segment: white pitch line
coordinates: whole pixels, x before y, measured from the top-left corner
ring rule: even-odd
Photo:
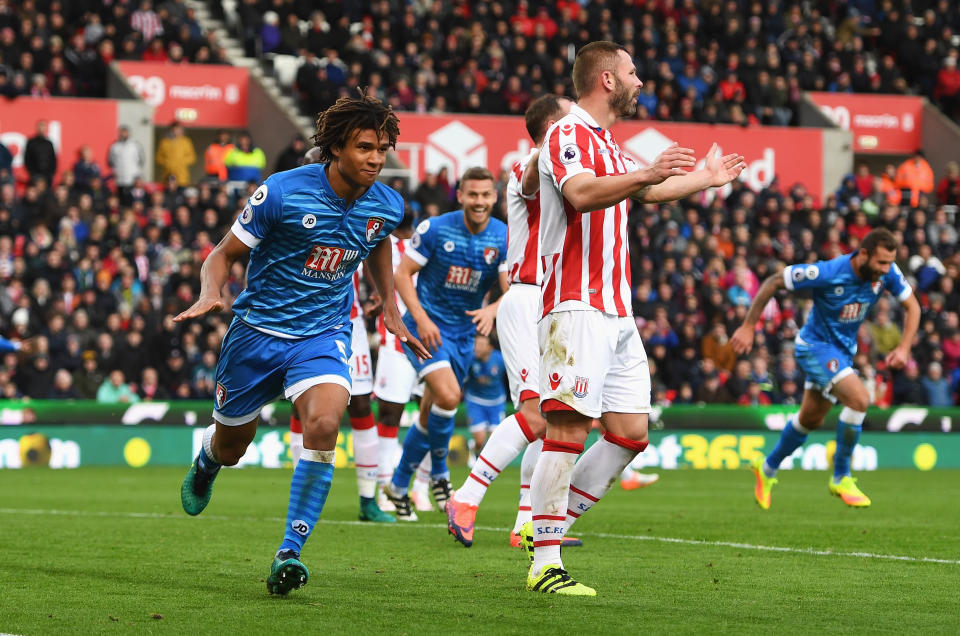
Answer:
[[[960,560],[860,552],[850,552],[754,544],[724,541],[716,541],[645,535],[633,535],[595,532],[577,533],[584,537],[667,543],[698,546],[722,547],[765,552],[778,552],[817,556],[829,556],[899,561],[906,562],[960,565]],[[189,516],[181,514],[134,512],[84,511],[69,510],[0,508],[0,514],[47,516],[66,516],[189,520]],[[287,519],[276,517],[247,517],[216,515],[203,515],[202,519],[218,521],[236,521],[240,519],[283,523]],[[323,525],[339,525],[365,527],[384,527],[380,524],[358,521],[321,519]],[[398,522],[394,527],[432,529],[430,530],[447,529],[446,524]],[[477,526],[474,528],[479,531],[503,533],[510,532],[508,528]]]

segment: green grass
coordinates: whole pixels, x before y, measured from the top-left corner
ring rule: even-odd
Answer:
[[[827,473],[783,472],[769,512],[760,511],[752,501],[752,477],[748,471],[666,471],[656,486],[631,493],[617,488],[573,529],[586,547],[564,551],[565,565],[576,578],[598,589],[596,599],[541,596],[523,590],[526,557],[507,546],[507,531],[513,523],[517,472],[509,469],[492,488],[480,512],[474,548],[464,549],[447,535],[442,513],[422,513],[420,523],[391,526],[358,524],[353,471],[339,470],[325,513],[302,554],[311,572],[310,585],[283,598],[267,596],[264,579],[282,534],[290,472],[286,470],[232,469],[220,475],[210,507],[198,518],[188,518],[180,509],[178,491],[184,470],[105,468],[0,470],[0,631],[22,634],[207,633],[374,634],[629,633],[897,633],[960,633],[960,471],[882,471],[861,475],[861,485],[875,504],[868,510],[851,510],[826,492]]]

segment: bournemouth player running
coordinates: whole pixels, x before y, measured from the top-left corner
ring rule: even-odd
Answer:
[[[651,203],[680,199],[708,187],[721,186],[736,178],[743,169],[742,156],[717,157],[715,144],[709,151],[703,169],[687,173],[695,163],[691,150],[671,145],[647,168],[641,169],[620,150],[609,129],[619,117],[634,114],[641,84],[628,51],[614,42],[593,42],[579,50],[573,67],[573,82],[580,99],[569,113],[548,130],[539,161],[541,184],[541,255],[544,267],[541,319],[538,328],[540,351],[540,404],[548,423],[542,451],[531,481],[532,525],[525,525],[521,534],[525,544],[533,547],[533,558],[527,578],[527,590],[574,595],[596,595],[594,590],[573,580],[563,568],[559,549],[568,526],[606,493],[628,463],[647,446],[648,415],[651,409],[649,372],[646,356],[632,313],[627,231],[628,197]],[[577,463],[593,419],[599,417],[606,432]]]
[[[510,463],[526,448],[521,469],[520,499],[517,518],[510,541],[519,547],[518,529],[530,518],[529,484],[542,444],[540,440],[546,429],[546,422],[539,412],[539,353],[536,330],[540,300],[541,265],[539,256],[540,184],[537,163],[544,134],[549,127],[570,111],[572,100],[548,94],[536,100],[528,107],[525,117],[526,128],[535,146],[528,156],[512,166],[506,192],[508,235],[507,263],[510,286],[501,301],[497,316],[498,332],[507,373],[512,402],[518,407],[518,411],[502,420],[488,440],[462,487],[455,492],[446,508],[449,532],[463,545],[470,547],[473,542],[475,516],[489,486]]]
[[[299,555],[319,517],[331,485],[338,427],[350,396],[350,334],[351,276],[364,258],[385,303],[384,315],[389,329],[407,342],[414,352],[428,359],[430,354],[407,332],[394,300],[389,243],[384,240],[404,215],[401,195],[376,181],[390,148],[395,145],[399,130],[397,116],[380,101],[369,98],[342,98],[318,116],[315,140],[323,162],[272,175],[256,190],[229,233],[203,263],[200,299],[174,319],[181,321],[224,309],[221,291],[232,263],[249,255],[248,285],[232,306],[235,317],[225,337],[218,366],[214,423],[205,431],[201,449],[181,488],[182,505],[188,514],[197,515],[207,506],[220,466],[237,464],[254,438],[261,408],[281,394],[295,404],[303,423],[304,451],[292,477],[284,535],[266,580],[269,592],[284,594],[307,583],[308,572]]]
[[[766,458],[757,457],[752,465],[756,477],[755,498],[762,509],[770,509],[772,489],[780,463],[804,443],[810,431],[821,427],[830,408],[838,401],[843,405],[837,427],[833,477],[829,483],[829,491],[849,506],[866,508],[871,503],[850,475],[851,456],[859,438],[869,401],[869,393],[851,365],[857,349],[857,334],[870,309],[886,290],[896,297],[907,311],[901,343],[886,356],[886,364],[893,369],[902,368],[911,357],[910,351],[919,323],[921,311],[912,289],[895,263],[897,243],[892,233],[880,227],[866,234],[857,252],[826,261],[788,266],[765,281],[753,301],[746,317],[731,339],[731,344],[738,355],[751,350],[757,320],[770,298],[780,289],[812,291],[814,305],[809,317],[796,337],[795,357],[806,378],[804,395],[798,415],[790,417],[774,449]]]
[[[372,391],[372,362],[366,328],[366,318],[378,314],[381,308],[381,302],[375,292],[370,294],[367,302],[360,303],[360,277],[363,270],[362,265],[352,276],[353,300],[350,316],[352,327],[352,343],[349,364],[352,376],[351,399],[347,408],[353,437],[353,450],[360,501],[359,519],[363,521],[382,522],[396,522],[394,518],[381,510],[376,502],[378,441],[377,431],[371,410],[370,395]],[[294,407],[290,422],[290,451],[294,466],[298,463],[303,447],[302,424]],[[319,149],[315,147],[306,152],[305,163],[319,163]]]
[[[506,225],[490,216],[496,200],[493,175],[485,168],[470,168],[463,174],[457,194],[463,209],[423,221],[412,238],[396,274],[397,290],[407,306],[404,322],[412,333],[416,333],[434,353],[433,360],[424,362],[408,347],[408,357],[426,386],[422,405],[431,404],[426,428],[415,422],[405,437],[401,460],[384,492],[395,507],[398,520],[413,519],[408,490],[410,478],[426,454],[431,453],[431,490],[438,505],[444,507],[451,494],[446,458],[462,387],[473,352],[475,334],[488,335],[492,328],[500,300],[482,307],[486,292],[497,282],[506,291]],[[420,273],[414,287],[413,275]]]

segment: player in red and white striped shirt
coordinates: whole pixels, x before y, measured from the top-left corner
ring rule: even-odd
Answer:
[[[627,49],[612,42],[593,42],[579,50],[573,68],[573,83],[580,98],[569,114],[548,130],[539,160],[541,213],[540,246],[544,272],[539,330],[540,354],[540,406],[549,421],[543,448],[531,481],[532,524],[522,532],[525,545],[532,544],[534,557],[527,580],[528,590],[573,595],[596,595],[594,590],[573,580],[563,568],[559,546],[570,524],[604,495],[628,463],[646,447],[650,394],[648,362],[631,312],[631,288],[627,232],[628,198],[654,203],[680,199],[709,187],[722,186],[737,177],[744,167],[740,155],[716,156],[716,145],[709,151],[704,169],[688,172],[695,164],[692,150],[672,145],[644,170],[622,152],[609,130],[619,117],[634,115],[641,84]],[[600,418],[606,432],[576,464],[594,418]]]
[[[510,287],[504,295],[497,313],[497,329],[508,377],[512,400],[519,410],[500,422],[483,448],[468,477],[447,504],[448,530],[463,545],[470,547],[473,541],[475,516],[488,487],[511,462],[525,449],[521,473],[521,493],[517,518],[510,542],[519,546],[518,530],[523,523],[530,520],[529,484],[540,450],[540,438],[547,427],[539,408],[539,354],[536,331],[539,315],[541,271],[538,245],[540,216],[538,160],[540,146],[547,128],[569,112],[573,101],[548,94],[533,102],[526,111],[526,128],[536,147],[524,159],[513,164],[506,193],[508,233],[507,262]]]

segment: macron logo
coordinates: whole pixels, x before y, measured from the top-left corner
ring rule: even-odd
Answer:
[[[552,390],[556,391],[562,381],[562,375],[555,372],[549,378],[549,383]]]

